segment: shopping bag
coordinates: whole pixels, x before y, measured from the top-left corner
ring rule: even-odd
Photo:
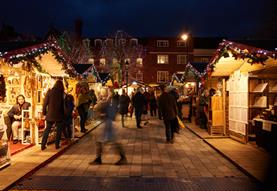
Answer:
[[[185,125],[184,124],[178,116],[177,117],[178,123],[180,127],[181,128],[185,128]]]

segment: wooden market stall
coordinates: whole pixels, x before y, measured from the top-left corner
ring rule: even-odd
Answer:
[[[215,107],[222,111],[218,114],[212,115],[211,120],[210,129],[214,129],[213,121],[220,121],[220,124],[224,133],[230,135],[230,137],[244,143],[253,140],[258,140],[257,133],[257,128],[254,124],[255,119],[266,119],[271,118],[272,122],[276,119],[276,112],[277,100],[277,68],[276,51],[269,51],[229,41],[223,41],[220,45],[211,63],[209,64],[207,73],[209,73],[210,77],[207,83],[208,88],[214,87],[219,94],[212,97],[212,104],[211,112],[215,112]],[[217,95],[217,99],[213,104],[213,98]],[[270,128],[273,124],[276,126],[273,122]]]
[[[25,114],[21,116],[28,116],[22,118],[21,132],[20,137],[22,144],[39,144],[45,124],[42,120],[42,108],[43,100],[47,92],[54,84],[57,77],[65,79],[69,77],[69,74],[74,74],[74,70],[67,67],[63,53],[56,43],[51,41],[20,49],[11,51],[4,54],[2,57],[0,68],[3,76],[6,87],[6,94],[4,98],[2,98],[0,105],[1,112],[6,116],[8,111],[16,103],[16,97],[20,94],[24,95],[27,102],[31,103],[31,106],[28,111],[22,111],[29,115]],[[50,140],[55,136],[52,134],[49,137]],[[7,137],[10,138],[10,133]]]
[[[206,67],[208,63],[198,63],[194,62],[192,63],[188,63],[185,67],[183,72],[178,72],[173,74],[171,84],[172,85],[178,88],[180,96],[179,102],[183,103],[182,106],[182,114],[184,119],[189,118],[189,114],[195,116],[195,121],[197,122],[198,121],[197,110],[197,106],[199,99],[199,88],[202,82],[202,77]]]

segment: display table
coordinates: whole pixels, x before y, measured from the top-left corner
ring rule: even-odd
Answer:
[[[266,120],[255,118],[253,120],[255,125],[256,131],[256,141],[257,145],[262,147],[269,151],[273,151],[273,148],[275,144],[277,136],[277,122]]]

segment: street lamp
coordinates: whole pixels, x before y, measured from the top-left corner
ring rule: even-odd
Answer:
[[[128,70],[129,64],[128,60],[126,60],[125,64],[125,68],[126,72],[125,70],[126,74],[125,72],[126,78],[126,92],[128,96]]]
[[[188,63],[189,58],[188,49],[188,41],[189,35],[185,33],[181,35],[181,39],[186,43],[186,49],[187,61],[187,65]]]

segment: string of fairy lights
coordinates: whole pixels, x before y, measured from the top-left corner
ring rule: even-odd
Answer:
[[[277,58],[277,54],[276,51],[270,51],[258,48],[253,47],[238,43],[225,40],[223,40],[219,45],[219,46],[214,55],[211,61],[208,65],[207,68],[204,73],[204,76],[208,77],[208,75],[206,74],[213,72],[215,65],[219,62],[220,58],[224,57],[225,58],[230,57],[234,57],[236,60],[241,59],[245,60],[252,65],[253,64],[264,64],[265,61],[270,58],[275,59]]]

